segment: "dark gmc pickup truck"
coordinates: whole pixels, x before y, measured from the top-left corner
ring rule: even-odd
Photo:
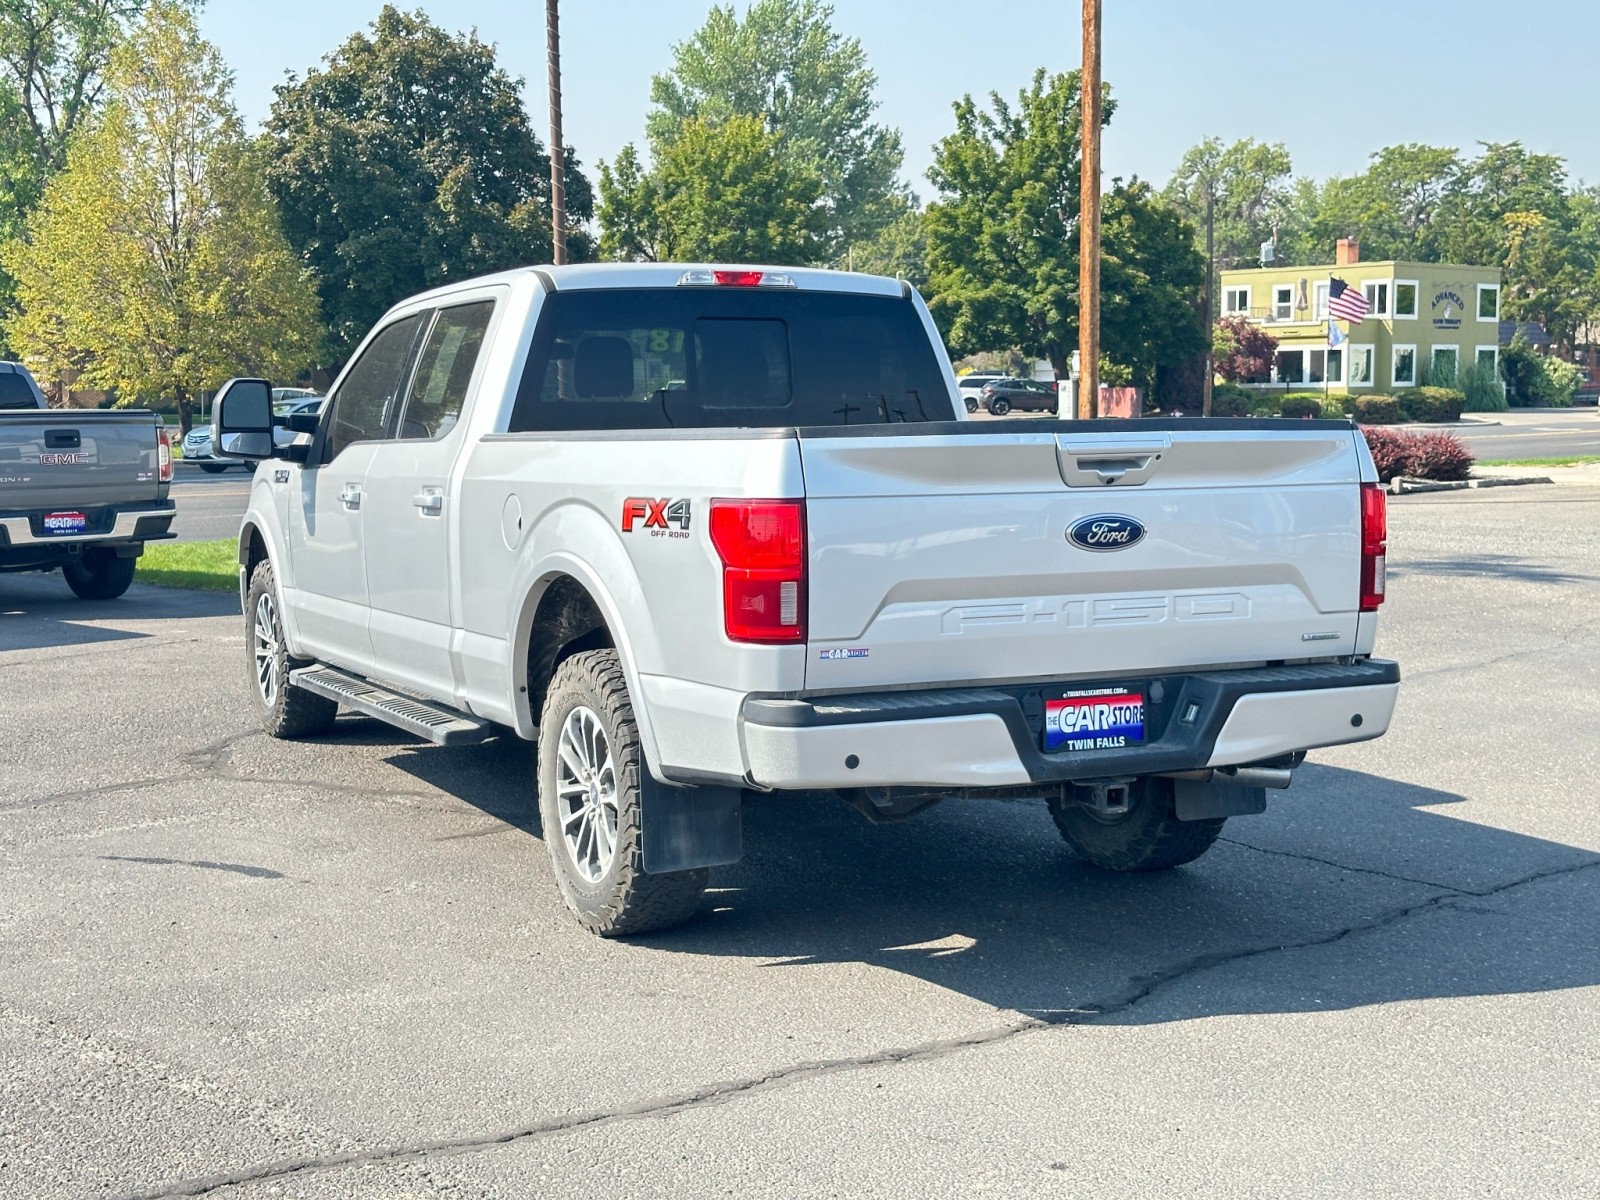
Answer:
[[[84,599],[111,599],[127,591],[145,542],[169,538],[174,506],[168,495],[173,469],[170,439],[159,417],[151,412],[54,410],[21,405],[22,388],[14,387],[1,393],[17,403],[0,404],[0,572],[61,570],[73,592]],[[19,373],[10,371],[7,383],[16,384]]]

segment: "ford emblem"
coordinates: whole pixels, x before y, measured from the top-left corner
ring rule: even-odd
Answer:
[[[1069,527],[1066,537],[1077,546],[1090,551],[1105,552],[1125,549],[1141,542],[1147,531],[1140,522],[1130,516],[1111,514],[1101,514],[1083,518]]]

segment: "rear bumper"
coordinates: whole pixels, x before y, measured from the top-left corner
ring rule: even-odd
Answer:
[[[1353,663],[1225,671],[1122,681],[1145,692],[1147,741],[1115,750],[1045,753],[1042,749],[1044,698],[1050,688],[958,689],[795,700],[750,698],[743,707],[742,740],[749,781],[762,788],[916,787],[983,788],[1162,773],[1259,762],[1299,751],[1378,738],[1388,729],[1398,691],[1399,665],[1382,659]]]
[[[175,512],[174,501],[165,500],[107,512],[104,508],[82,510],[93,514],[90,527],[86,532],[62,536],[50,536],[36,531],[36,519],[44,512],[8,512],[0,515],[0,569],[45,566],[76,557],[85,547],[137,547],[147,541],[173,538],[169,528]]]

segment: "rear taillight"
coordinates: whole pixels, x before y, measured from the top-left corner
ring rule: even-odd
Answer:
[[[797,643],[805,640],[805,545],[803,503],[797,500],[773,500],[713,499],[710,510],[710,536],[723,565],[723,597],[725,632],[731,641],[753,643]]]
[[[1363,483],[1361,487],[1361,536],[1362,542],[1360,600],[1360,611],[1376,611],[1384,600],[1386,569],[1386,496],[1380,485],[1375,483]]]
[[[174,475],[174,464],[170,434],[166,428],[158,428],[158,478],[160,482],[172,482]]]

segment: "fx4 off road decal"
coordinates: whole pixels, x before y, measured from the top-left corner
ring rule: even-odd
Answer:
[[[637,527],[641,527],[655,537],[687,538],[689,534],[691,509],[689,499],[626,498],[623,503],[621,528],[624,533],[633,533]]]

